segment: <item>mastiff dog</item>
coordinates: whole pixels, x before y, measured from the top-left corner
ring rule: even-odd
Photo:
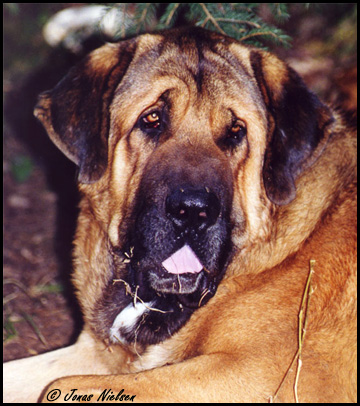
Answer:
[[[342,402],[356,401],[356,263],[356,126],[337,110],[328,107],[307,89],[299,75],[273,54],[242,45],[236,40],[196,27],[143,35],[114,44],[107,44],[88,55],[52,90],[41,95],[35,113],[58,148],[77,165],[81,204],[75,241],[73,281],[84,316],[84,330],[74,346],[5,365],[5,401],[131,401]]]

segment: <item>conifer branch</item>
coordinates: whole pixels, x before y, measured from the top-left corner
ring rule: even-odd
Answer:
[[[290,39],[282,30],[274,25],[266,23],[260,18],[259,11],[260,3],[134,3],[132,6],[132,12],[127,11],[127,18],[133,20],[128,29],[124,31],[124,26],[119,27],[119,33],[122,39],[126,35],[130,35],[162,29],[175,27],[186,24],[198,26],[230,36],[243,42],[261,47],[266,49],[264,42],[274,41],[285,46],[289,45]],[[288,18],[287,3],[275,3],[267,5],[275,19],[281,21]],[[124,8],[120,4],[114,7]]]

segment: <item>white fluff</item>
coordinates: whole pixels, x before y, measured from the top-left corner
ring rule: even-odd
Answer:
[[[110,329],[110,338],[113,343],[120,343],[127,344],[126,340],[121,336],[121,330],[125,330],[127,332],[134,328],[142,315],[151,308],[153,302],[145,303],[141,303],[137,302],[135,305],[131,303],[119,313],[115,319],[111,328]]]

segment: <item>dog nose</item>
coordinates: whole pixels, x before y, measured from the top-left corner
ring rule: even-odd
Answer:
[[[166,213],[176,227],[181,232],[192,230],[196,232],[203,231],[215,223],[220,213],[220,202],[217,196],[207,188],[200,189],[188,188],[179,188],[169,194],[166,200]]]

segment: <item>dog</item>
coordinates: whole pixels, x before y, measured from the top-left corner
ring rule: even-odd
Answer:
[[[295,71],[271,53],[244,46],[235,40],[200,28],[188,28],[143,35],[97,49],[76,66],[54,89],[41,95],[35,113],[58,148],[77,165],[81,204],[75,241],[73,281],[84,317],[85,329],[73,346],[38,356],[5,364],[5,401],[27,401],[130,401],[343,402],[356,402],[356,127],[337,110],[326,106],[308,89]]]

